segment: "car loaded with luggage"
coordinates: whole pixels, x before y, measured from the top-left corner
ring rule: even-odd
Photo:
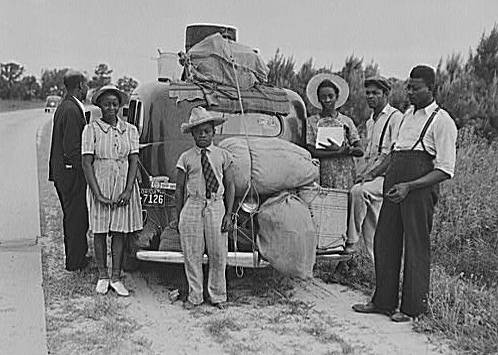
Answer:
[[[173,263],[183,263],[183,256],[176,225],[175,192],[176,163],[181,153],[192,146],[192,137],[181,134],[180,125],[188,121],[192,108],[199,106],[223,116],[225,122],[216,129],[215,144],[229,151],[233,155],[236,195],[233,217],[234,227],[229,234],[229,249],[227,264],[241,268],[271,266],[285,274],[302,278],[310,277],[317,257],[340,260],[348,257],[340,254],[344,247],[347,215],[347,191],[319,187],[319,164],[304,147],[306,138],[306,108],[300,96],[292,91],[271,86],[267,82],[268,68],[257,50],[236,41],[237,31],[232,27],[216,25],[189,25],[186,30],[186,51],[176,54],[160,52],[158,60],[159,76],[157,81],[140,85],[131,95],[127,117],[128,121],[137,126],[140,136],[140,187],[145,220],[143,230],[129,238],[130,246],[133,255],[140,260]]]

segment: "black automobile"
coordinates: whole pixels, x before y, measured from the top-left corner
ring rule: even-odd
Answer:
[[[46,101],[44,111],[49,113],[56,110],[57,107],[62,98],[59,96],[55,95],[51,95],[46,98]]]

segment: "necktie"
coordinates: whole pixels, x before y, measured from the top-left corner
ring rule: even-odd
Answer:
[[[210,198],[212,192],[216,193],[219,187],[219,183],[215,175],[206,153],[206,149],[201,149],[201,163],[206,186],[206,198]]]

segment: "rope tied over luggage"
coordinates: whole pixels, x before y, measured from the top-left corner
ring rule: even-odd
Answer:
[[[259,258],[256,248],[254,229],[254,217],[257,213],[260,202],[258,191],[254,187],[252,175],[251,174],[247,188],[239,205],[234,214],[234,229],[233,233],[236,270],[236,274],[239,278],[243,277],[244,272],[242,267],[237,267],[237,250],[238,228],[239,211],[244,208],[244,203],[248,197],[252,199],[251,203],[246,203],[246,212],[248,212],[250,216],[253,261],[253,265],[256,266]],[[238,100],[241,112],[241,120],[245,138],[247,143],[248,151],[250,159],[250,171],[252,171],[252,163],[253,159],[250,141],[244,115],[245,115],[240,86],[235,60],[229,44],[229,40],[227,36],[225,36],[225,45],[230,55],[230,60],[234,73],[237,91]]]

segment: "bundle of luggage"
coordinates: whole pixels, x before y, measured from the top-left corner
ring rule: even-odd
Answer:
[[[223,37],[220,33],[215,33],[207,37],[188,50],[185,57],[185,65],[190,80],[213,83],[246,89],[253,87],[256,83],[266,83],[269,70],[261,56],[252,48]]]

